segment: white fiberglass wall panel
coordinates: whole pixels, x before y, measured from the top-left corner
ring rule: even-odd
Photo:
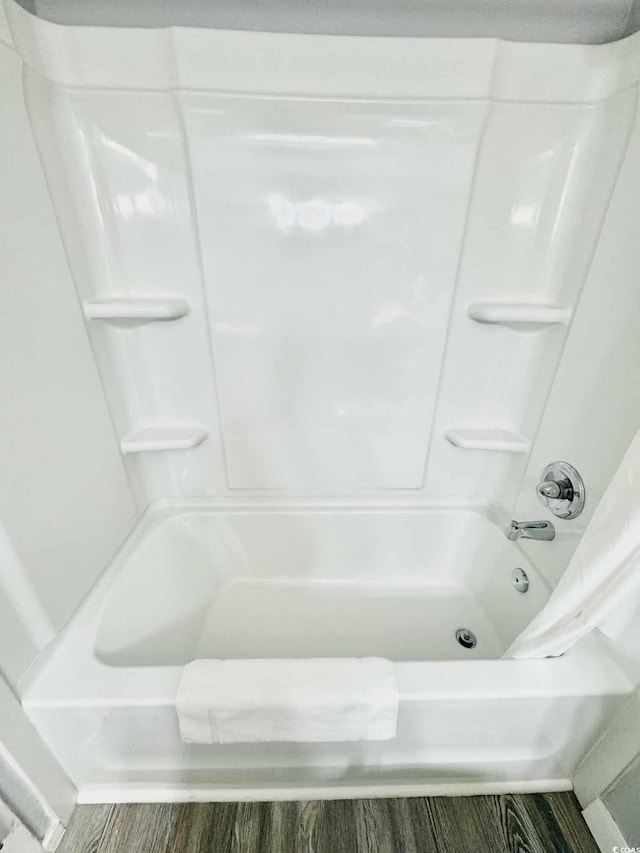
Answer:
[[[573,520],[553,519],[560,535],[555,542],[563,545],[541,566],[551,583],[555,584],[631,441],[640,427],[640,384],[636,381],[640,359],[640,293],[637,271],[640,265],[640,222],[637,215],[637,202],[640,191],[640,122],[637,117],[621,172],[601,231],[579,304],[532,452],[515,509],[516,517],[531,517],[539,508],[535,488],[544,467],[552,459],[566,459],[578,468],[587,486],[587,501],[581,516]],[[619,626],[628,649],[634,625],[640,625],[636,615],[628,624],[619,618]],[[522,548],[529,550],[535,543],[525,543]]]
[[[69,618],[135,521],[135,511],[111,422],[24,107],[21,85],[22,64],[12,50],[0,43],[0,108],[4,123],[0,139],[0,664],[0,671],[11,684],[16,683],[40,651]]]
[[[595,105],[493,103],[479,154],[453,309],[446,358],[424,490],[439,495],[454,486],[463,494],[480,488],[511,506],[526,462],[527,446],[533,441],[560,360],[572,314],[578,304],[636,112],[638,94],[634,87]],[[481,427],[504,430],[525,440],[523,453],[470,452],[444,440],[453,433],[472,436]],[[527,323],[527,310],[519,321],[511,322],[507,313],[497,322],[473,322],[474,313],[484,307],[501,312],[515,306],[555,306],[566,313],[564,321],[545,323]],[[568,412],[581,381],[575,375],[564,405]],[[530,486],[533,503],[528,512],[536,514],[535,482]]]
[[[30,68],[25,75],[27,101],[125,462],[140,507],[165,496],[337,496],[358,499],[401,493],[440,500],[489,498],[511,511],[616,181],[637,106],[634,40],[600,49],[473,42],[408,41],[400,54],[395,40],[337,39],[195,30],[86,30],[71,44],[68,30],[20,14],[12,23],[35,67],[57,56],[54,77],[72,84],[58,85]],[[121,44],[132,73],[87,59]],[[26,38],[34,26],[54,52],[50,56]],[[384,53],[388,74],[373,73]],[[232,59],[240,53],[252,61],[241,66]],[[169,43],[176,66],[166,65]]]
[[[218,384],[221,426],[229,484],[233,488],[420,488],[422,481],[477,147],[486,112],[486,104],[404,104],[243,99],[185,96],[184,102],[200,228],[200,239]]]
[[[123,443],[132,436],[177,434],[195,424],[204,424],[211,438],[193,452],[126,454],[125,459],[140,508],[165,494],[204,493],[209,483],[224,484],[224,467],[217,437],[217,409],[197,242],[191,212],[187,157],[175,97],[166,93],[65,92],[26,71],[26,98],[79,293],[84,305],[120,299],[136,304],[176,299],[186,304],[186,314],[174,322],[88,319],[88,326],[97,360],[104,367],[103,381],[118,435]]]

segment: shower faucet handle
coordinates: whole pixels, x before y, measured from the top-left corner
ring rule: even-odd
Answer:
[[[566,478],[560,481],[552,480],[546,480],[537,485],[537,492],[542,503],[548,506],[549,499],[572,500],[573,496],[573,487],[571,481]]]
[[[571,519],[577,517],[583,509],[585,500],[585,490],[583,480],[575,468],[567,462],[559,461],[546,466],[542,474],[542,479],[536,489],[540,502],[552,512],[555,516],[566,519]]]

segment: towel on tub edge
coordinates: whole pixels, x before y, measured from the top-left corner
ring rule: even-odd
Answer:
[[[175,702],[183,742],[201,744],[255,742],[313,742],[387,740],[395,738],[398,707],[398,694],[393,663],[383,658],[359,658],[196,660],[184,666]]]

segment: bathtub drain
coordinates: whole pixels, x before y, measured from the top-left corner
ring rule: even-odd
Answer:
[[[456,632],[455,636],[459,644],[465,648],[470,649],[475,647],[478,642],[474,633],[468,629],[464,628],[459,628]]]

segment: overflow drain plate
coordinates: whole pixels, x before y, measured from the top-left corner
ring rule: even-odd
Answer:
[[[521,568],[515,568],[512,572],[511,579],[513,585],[517,592],[522,593],[526,593],[529,588],[529,581],[527,573]]]

